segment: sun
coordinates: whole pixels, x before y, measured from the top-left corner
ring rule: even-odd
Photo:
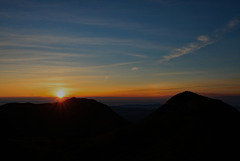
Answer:
[[[60,89],[60,90],[57,91],[56,96],[61,99],[62,98],[65,96],[65,92],[64,91]]]

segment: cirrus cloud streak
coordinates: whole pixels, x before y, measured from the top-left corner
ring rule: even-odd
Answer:
[[[160,63],[164,62],[169,61],[176,58],[189,54],[193,53],[198,50],[200,50],[200,49],[215,43],[218,41],[220,37],[229,32],[232,32],[234,28],[235,28],[239,25],[240,21],[239,19],[233,19],[226,24],[225,27],[216,30],[213,34],[209,35],[199,35],[194,42],[192,42],[185,46],[183,46],[179,48],[173,49],[169,55],[166,55],[162,57],[163,58],[159,60]]]

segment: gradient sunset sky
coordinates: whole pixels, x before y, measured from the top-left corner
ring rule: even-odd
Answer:
[[[0,97],[19,97],[54,96],[57,90],[61,89],[65,91],[67,96],[138,96],[155,97],[175,94],[181,91],[190,90],[194,92],[215,94],[240,95],[240,0],[118,0],[0,0]]]

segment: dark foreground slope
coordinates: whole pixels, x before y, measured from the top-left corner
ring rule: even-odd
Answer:
[[[10,160],[16,159],[43,160],[57,160],[66,149],[71,149],[78,144],[85,144],[91,138],[111,132],[127,125],[128,123],[109,108],[109,107],[94,100],[72,98],[61,103],[34,104],[28,103],[13,103],[4,105],[0,107],[0,122],[1,134],[0,132],[1,148],[2,149],[0,157],[8,157],[3,160],[9,159]]]
[[[101,144],[91,147],[88,151],[84,152],[85,155],[78,150],[69,153],[65,156],[70,160],[84,160],[84,158],[89,158],[85,160],[134,161],[202,161],[209,160],[213,161],[218,160],[240,160],[239,153],[239,140],[240,116],[237,110],[221,101],[201,96],[191,92],[184,92],[172,97],[165,105],[164,105],[140,123],[118,132],[107,144]],[[89,155],[94,153],[96,155]]]
[[[227,160],[239,160],[239,141],[240,115],[237,110],[221,101],[201,96],[191,92],[184,92],[172,97],[165,105],[164,105],[142,122],[128,130],[123,132],[119,138],[114,141],[113,145],[115,145],[118,150],[118,152],[114,154],[110,160],[114,159],[114,155],[119,155],[118,160],[136,160],[140,161],[161,160],[182,160],[186,161],[211,160],[218,160],[222,159]]]

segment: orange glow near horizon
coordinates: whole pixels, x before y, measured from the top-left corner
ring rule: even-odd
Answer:
[[[89,78],[83,78],[80,80],[76,79],[76,80],[68,79],[60,81],[55,81],[54,76],[50,79],[44,78],[29,79],[16,82],[10,81],[2,82],[0,85],[0,97],[54,97],[58,98],[69,97],[158,97],[171,96],[176,94],[188,90],[197,93],[203,93],[231,95],[240,95],[239,79],[233,80],[203,81],[180,81],[175,84],[175,80],[167,82],[152,82],[150,83],[138,81],[134,82],[134,84],[131,82],[118,82],[118,80],[109,81],[101,81],[101,79],[93,80]],[[221,86],[224,84],[231,84],[231,86]]]

